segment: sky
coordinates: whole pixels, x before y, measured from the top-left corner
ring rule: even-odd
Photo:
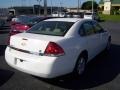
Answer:
[[[31,6],[35,4],[39,4],[37,0],[0,0],[0,8],[5,8],[13,6]],[[77,7],[78,4],[77,3],[78,0],[47,0],[48,4],[48,6],[52,6],[50,5],[55,6],[71,7]],[[84,2],[89,0],[80,0],[80,3],[83,3]],[[41,0],[40,4],[43,5],[43,0]],[[94,1],[98,2],[101,0],[95,0]]]

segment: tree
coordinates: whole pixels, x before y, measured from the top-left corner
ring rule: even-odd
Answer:
[[[92,1],[87,1],[83,3],[81,8],[85,10],[91,10],[92,8]],[[98,5],[94,0],[93,2],[94,9],[95,11],[98,7]]]

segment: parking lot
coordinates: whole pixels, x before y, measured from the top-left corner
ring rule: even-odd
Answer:
[[[9,27],[5,27],[1,29],[0,30],[0,90],[82,90],[80,89],[87,90],[119,90],[120,88],[120,48],[120,31],[119,26],[120,28],[120,23],[118,22],[101,22],[100,24],[107,30],[111,33],[112,39],[112,43],[111,48],[109,54],[102,53],[95,58],[94,59],[93,61],[89,63],[85,72],[80,78],[73,77],[70,75],[64,76],[58,79],[49,79],[51,80],[46,79],[38,78],[21,72],[9,67],[5,61],[4,56],[4,52],[7,44],[7,40],[9,31]]]

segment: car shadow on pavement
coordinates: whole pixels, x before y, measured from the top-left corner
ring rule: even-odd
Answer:
[[[12,71],[0,69],[0,86],[1,86],[5,83],[13,76],[14,72]]]
[[[0,45],[0,56],[3,56],[5,54],[5,50],[7,45]]]
[[[54,87],[55,86],[67,89],[77,90],[80,89],[87,89],[99,86],[100,85],[102,85],[111,81],[117,77],[120,72],[120,54],[117,52],[120,52],[120,46],[118,45],[111,45],[111,49],[109,53],[110,54],[102,53],[95,58],[88,64],[85,72],[81,77],[77,78],[78,77],[74,77],[71,75],[69,75],[54,79],[44,79],[38,78],[42,81],[49,84]]]

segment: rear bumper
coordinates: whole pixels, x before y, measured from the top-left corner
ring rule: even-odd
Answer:
[[[45,78],[52,78],[62,75],[69,73],[72,71],[69,67],[69,65],[65,65],[65,63],[67,63],[65,59],[64,60],[64,56],[59,57],[55,57],[41,56],[34,55],[21,52],[13,50],[10,51],[9,47],[7,47],[5,53],[5,59],[8,64],[12,67],[23,72],[37,76]]]

